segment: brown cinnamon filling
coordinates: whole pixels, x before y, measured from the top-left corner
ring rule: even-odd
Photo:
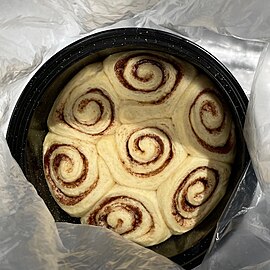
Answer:
[[[211,134],[220,133],[225,126],[226,112],[224,112],[221,124],[219,127],[213,128],[208,128],[204,123],[203,115],[203,111],[211,112],[213,116],[218,116],[218,111],[214,103],[210,101],[206,101],[204,105],[203,104],[202,109],[200,112],[200,116],[201,122],[206,130]],[[195,99],[197,100],[200,96],[200,95]],[[195,102],[196,104],[196,101]]]
[[[202,166],[195,169],[188,174],[181,183],[177,189],[173,197],[172,212],[176,220],[180,225],[184,225],[186,219],[187,220],[189,219],[187,218],[182,216],[178,210],[177,204],[178,206],[179,202],[181,206],[185,211],[189,212],[193,212],[197,207],[199,207],[207,202],[212,195],[216,188],[219,182],[219,173],[216,169],[210,168],[206,166]],[[208,180],[204,177],[200,177],[191,183],[186,187],[185,186],[186,184],[189,180],[195,174],[201,170],[205,170],[212,171],[215,177],[215,184],[211,192],[208,196],[206,200],[200,205],[192,205],[187,199],[188,188],[200,182],[204,185],[205,189],[209,188]],[[185,187],[185,189],[182,194],[180,201],[179,200],[179,195],[182,190]]]
[[[223,154],[226,154],[230,152],[234,145],[232,133],[231,131],[226,142],[223,146],[214,146],[210,145],[200,138],[193,128],[191,121],[191,112],[197,101],[203,94],[208,93],[215,94],[213,90],[209,89],[204,89],[195,99],[192,104],[189,111],[189,121],[192,131],[194,134],[198,142],[206,149],[211,152]],[[220,132],[224,129],[226,116],[226,113],[224,112],[221,125],[219,127],[210,129],[206,126],[205,126],[202,115],[203,115],[203,111],[200,111],[200,119],[202,124],[205,128],[211,134],[215,133]],[[218,112],[213,102],[207,101],[206,101],[202,108],[202,110],[206,111],[211,112],[213,116],[217,116]]]
[[[151,163],[155,163],[158,159],[164,152],[164,144],[162,140],[156,135],[152,134],[145,134],[145,135],[138,138],[134,141],[135,148],[138,150],[143,153],[145,151],[141,149],[139,145],[141,140],[142,140],[146,137],[154,139],[157,143],[158,145],[157,149],[157,153],[154,158],[149,161],[143,162],[139,162],[134,160],[132,156],[131,156],[129,152],[128,153],[128,157],[131,161],[135,161],[136,163],[148,165]]]
[[[112,115],[109,123],[102,132],[89,134],[90,135],[93,136],[98,136],[102,135],[112,127],[115,121],[115,109],[114,104],[112,100],[109,95],[104,93],[105,91],[102,90],[97,88],[92,88],[88,90],[87,90],[85,94],[92,93],[96,93],[106,98],[109,102],[110,106],[110,110]],[[99,122],[101,118],[104,111],[104,107],[101,101],[99,100],[91,99],[87,99],[86,98],[85,103],[81,103],[80,106],[79,110],[83,110],[84,106],[85,106],[91,101],[95,101],[98,105],[100,109],[100,115],[93,124],[83,124],[87,126],[92,126]],[[65,104],[63,104],[60,109],[59,108],[56,112],[56,117],[62,122],[63,122],[70,127],[82,133],[83,133],[87,134],[89,133],[84,132],[78,128],[72,126],[65,120],[64,115],[64,108]],[[75,118],[77,122],[81,122],[75,117],[73,118]],[[76,100],[75,99],[74,103],[75,105]],[[73,105],[72,109],[74,109],[74,105]]]
[[[114,67],[115,72],[118,79],[123,86],[131,91],[135,91],[140,92],[143,94],[156,91],[163,85],[165,84],[168,78],[167,78],[163,64],[152,59],[148,59],[147,57],[152,57],[171,64],[177,72],[175,82],[170,92],[164,95],[157,100],[150,102],[146,103],[153,104],[158,104],[162,103],[169,98],[176,89],[181,80],[183,76],[180,64],[173,61],[160,56],[149,53],[145,53],[141,54],[137,53],[126,57],[117,61]],[[162,74],[162,79],[159,85],[149,90],[138,89],[133,86],[126,80],[124,76],[124,72],[128,62],[132,58],[137,57],[141,56],[146,57],[140,60],[135,64],[133,65],[132,70],[132,74],[136,79],[140,81],[145,82],[149,81],[152,77],[152,75],[148,76],[144,78],[138,76],[138,70],[140,65],[147,63],[157,66],[161,70]]]
[[[100,112],[99,117],[97,117],[93,123],[89,124],[84,123],[84,125],[88,126],[92,126],[99,122],[101,120],[103,112],[104,112],[104,107],[101,102],[93,99],[85,99],[81,101],[79,105],[78,110],[79,112],[83,112],[84,109],[89,103],[93,101],[98,105],[99,109]],[[80,120],[78,119],[74,116],[75,120],[80,123]],[[74,110],[75,102],[72,109],[73,110]]]
[[[163,85],[164,85],[167,79],[165,74],[164,71],[165,71],[164,66],[160,63],[154,60],[148,59],[141,59],[143,60],[139,60],[136,64],[135,63],[132,69],[132,75],[138,80],[143,82],[147,82],[152,79],[153,75],[153,74],[143,77],[140,77],[138,74],[138,70],[141,64],[149,63],[158,67],[162,72],[162,79],[159,85],[155,87],[150,90],[137,89],[135,88],[126,81],[125,85],[125,87],[130,89],[131,90],[136,91],[147,92],[151,92],[155,91]],[[128,87],[126,87],[127,83],[128,85]],[[125,81],[124,77],[123,78]],[[124,72],[124,69],[123,70]]]
[[[68,183],[64,181],[58,176],[57,175],[57,180],[62,183],[60,184],[68,188],[74,188],[80,185],[86,178],[88,167],[88,162],[85,156],[81,153],[79,153],[81,157],[83,164],[83,170],[79,177],[74,181],[70,183]],[[74,162],[65,154],[61,154],[63,153],[56,155],[53,161],[53,170],[54,170],[56,174],[61,162],[66,161],[67,161],[73,164],[71,165],[74,166]],[[57,148],[53,149],[51,153],[56,149]],[[64,146],[68,146],[66,145],[61,145]]]
[[[84,192],[82,193],[78,196],[69,196],[63,193],[56,185],[51,176],[50,162],[50,158],[53,152],[59,147],[66,146],[70,147],[70,145],[62,144],[53,144],[47,151],[44,156],[44,170],[46,179],[51,188],[52,191],[57,200],[64,205],[74,205],[76,204],[86,197],[97,185],[98,179]],[[68,188],[73,188],[78,186],[86,179],[88,168],[88,162],[85,156],[81,153],[80,154],[83,160],[83,164],[84,168],[82,173],[81,174],[78,179],[71,183],[67,183],[63,181],[58,177],[57,176],[58,181],[60,181],[62,185]],[[61,161],[69,159],[65,154],[60,154],[55,157],[55,158],[53,162],[53,168],[56,173],[59,166]]]
[[[118,220],[116,228],[111,227],[107,221],[108,216],[115,208],[120,206],[126,211],[132,214],[133,218],[132,223],[132,228],[129,230],[120,234],[125,235],[130,233],[134,231],[141,225],[142,221],[142,214],[141,209],[129,203],[129,199],[135,201],[141,205],[148,213],[151,218],[151,225],[149,229],[146,233],[150,232],[155,227],[153,218],[151,214],[144,205],[144,204],[137,200],[133,198],[126,196],[114,196],[110,197],[104,199],[94,211],[92,212],[88,218],[87,223],[91,225],[100,226],[105,227],[109,229],[116,229],[123,224],[123,220]]]
[[[164,144],[160,137],[154,134],[146,134],[136,139],[134,143],[135,143],[136,150],[137,149],[142,152],[142,151],[139,146],[139,142],[144,138],[147,137],[152,138],[158,143],[158,147],[156,156],[149,161],[143,162],[136,160],[132,157],[129,151],[128,142],[129,141],[132,134],[130,134],[130,135],[127,139],[126,144],[126,148],[127,156],[130,162],[133,163],[147,167],[149,164],[157,162],[160,156],[164,154]],[[130,174],[143,178],[145,178],[156,175],[162,171],[169,163],[172,159],[173,157],[173,153],[171,140],[169,136],[162,130],[156,127],[148,127],[151,128],[157,129],[162,132],[167,139],[169,143],[170,150],[168,155],[164,163],[159,167],[151,172],[147,173],[137,173],[126,167],[125,166],[125,161],[121,160],[123,165]],[[133,133],[139,131],[139,129],[133,132]]]

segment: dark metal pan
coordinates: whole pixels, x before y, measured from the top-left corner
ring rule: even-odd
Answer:
[[[142,28],[124,28],[106,31],[91,35],[75,42],[60,51],[47,61],[34,75],[23,91],[17,103],[11,118],[7,134],[7,141],[14,157],[21,167],[27,178],[35,187],[38,193],[42,197],[56,221],[79,223],[78,219],[70,217],[57,205],[51,196],[44,177],[42,163],[42,145],[44,137],[48,131],[46,121],[54,101],[67,82],[80,70],[89,63],[98,61],[113,53],[122,51],[140,49],[149,49],[164,52],[186,60],[210,77],[216,84],[232,112],[236,126],[237,144],[237,155],[234,163],[229,186],[226,195],[215,209],[201,224],[191,231],[182,235],[173,237],[151,249],[171,259],[186,268],[190,268],[200,263],[210,243],[216,224],[232,193],[238,184],[247,167],[249,159],[242,132],[248,100],[239,84],[226,67],[208,52],[189,40],[162,31]]]

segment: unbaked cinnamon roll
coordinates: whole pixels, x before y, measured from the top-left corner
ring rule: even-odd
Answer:
[[[72,216],[79,217],[86,213],[114,184],[112,178],[106,165],[102,159],[98,157],[95,145],[88,142],[84,142],[80,140],[72,139],[50,133],[48,133],[44,141],[43,148],[43,162],[45,178],[51,193],[54,199],[63,210]]]
[[[196,74],[195,68],[191,65],[170,55],[153,51],[133,51],[114,54],[105,59],[104,64],[104,70],[121,99],[126,100],[121,104],[120,111],[120,119],[122,123],[129,123],[143,121],[152,118],[159,118],[170,117],[177,102]]]
[[[103,71],[101,62],[86,67],[75,76],[62,91],[56,100],[48,118],[48,127],[50,131],[60,135],[73,137],[95,143],[103,135],[110,134],[114,132],[115,127],[119,125],[117,110],[118,106],[118,98],[115,93],[115,92]]]
[[[183,164],[179,166],[175,174],[169,179],[160,185],[157,191],[158,202],[163,218],[173,234],[181,234],[190,230],[200,223],[216,206],[225,193],[231,169],[229,165],[225,163],[192,157],[188,157]]]
[[[157,244],[164,241],[172,235],[166,226],[161,216],[158,205],[155,191],[147,191],[116,185],[81,219],[81,223],[105,227],[112,230],[126,238],[144,246],[149,246]]]
[[[233,162],[235,156],[236,144],[235,129],[229,109],[216,90],[216,86],[206,77],[202,75],[196,78],[184,93],[174,111],[173,120],[181,142],[186,148],[189,153],[193,155],[230,163]]]
[[[150,190],[156,190],[161,183],[170,177],[177,167],[186,157],[187,155],[180,143],[176,140],[171,121],[168,119],[158,120],[154,120],[142,122],[136,124],[122,125],[116,131],[115,135],[107,136],[103,137],[97,144],[98,153],[102,156],[109,168],[116,182],[122,185]]]

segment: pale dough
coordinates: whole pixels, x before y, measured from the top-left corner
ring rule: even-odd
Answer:
[[[173,234],[181,234],[192,229],[197,225],[214,209],[225,193],[227,186],[231,169],[229,165],[216,161],[192,157],[188,157],[185,162],[179,165],[178,169],[174,175],[160,185],[157,191],[157,196],[159,205],[163,218]]]
[[[87,211],[115,184],[106,165],[102,159],[98,157],[95,145],[80,140],[63,137],[52,133],[48,133],[44,141],[43,148],[43,162],[45,177],[51,193],[55,200],[63,210],[72,216],[79,217],[83,215]]]
[[[138,189],[117,185],[116,185],[81,219],[81,223],[101,226],[109,228],[126,238],[144,246],[151,246],[164,241],[172,235],[164,222],[160,213],[155,192]]]
[[[178,142],[174,133],[172,124],[169,119],[151,120],[134,124],[128,124],[120,126],[116,131],[116,135],[105,136],[98,142],[97,147],[99,155],[102,156],[109,168],[116,182],[122,185],[150,190],[156,190],[161,183],[170,177],[171,174],[176,170],[178,165],[186,158],[187,154],[181,144]]]
[[[197,72],[193,66],[186,62],[164,53],[148,51],[131,51],[114,54],[106,58],[104,62],[104,70],[115,89],[123,101],[120,107],[120,119],[122,123],[131,123],[138,122],[154,118],[162,118],[171,117],[173,111],[176,104],[187,87],[195,76]]]
[[[99,138],[103,135],[114,133],[114,129],[119,125],[118,114],[118,104],[119,100],[115,92],[103,71],[103,67],[101,63],[95,63],[86,67],[75,76],[67,85],[59,95],[54,104],[47,121],[48,127],[51,132],[64,136],[72,137],[96,143]]]
[[[225,162],[232,163],[234,159],[236,151],[236,144],[235,129],[229,109],[215,91],[216,87],[206,76],[201,75],[192,82],[183,95],[176,107],[172,118],[181,142],[186,148],[188,152],[193,155]]]

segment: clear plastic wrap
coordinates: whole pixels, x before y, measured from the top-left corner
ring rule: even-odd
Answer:
[[[24,2],[13,0],[0,2],[0,126],[5,135],[10,116],[17,100],[27,82],[40,65],[56,52],[69,43],[94,32],[109,28],[134,26],[156,28],[175,33],[191,39],[209,51],[222,61],[236,77],[248,96],[251,94],[245,129],[245,135],[255,171],[263,189],[258,184],[255,193],[250,192],[257,184],[252,166],[250,166],[227,206],[218,225],[211,246],[205,259],[198,269],[269,269],[270,262],[268,254],[270,250],[269,185],[269,122],[268,118],[269,86],[268,80],[270,52],[267,41],[270,37],[268,10],[270,6],[270,1],[234,0],[180,1],[169,0],[165,1],[131,1],[123,2],[75,0],[71,2],[62,0],[58,1],[50,0],[43,3],[30,0]],[[168,259],[128,241],[105,229],[62,223],[55,223],[47,208],[32,186],[25,178],[17,164],[11,157],[4,135],[0,135],[0,195],[1,199],[0,218],[0,261],[1,269],[89,269],[133,269],[182,269]],[[106,249],[109,245],[115,248]]]
[[[98,227],[92,227],[91,229],[86,225],[77,225],[65,223],[55,223],[54,220],[46,206],[33,187],[25,178],[16,162],[12,158],[3,135],[0,135],[0,168],[1,174],[0,181],[1,201],[0,238],[0,254],[1,269],[90,269],[111,269],[180,269],[178,266],[168,259],[125,239],[109,230]]]
[[[270,86],[268,78],[268,75],[270,71],[270,48],[267,44],[263,53],[258,66],[255,77],[253,85],[253,90],[250,99],[250,105],[248,109],[247,118],[246,116],[245,135],[250,154],[252,158],[255,170],[261,183],[264,188],[269,188],[270,180],[270,158],[269,154],[270,150],[270,136],[269,132],[270,122],[269,116],[270,110],[269,104],[270,96]]]
[[[270,206],[270,191],[269,186],[270,180],[269,161],[270,163],[269,146],[270,141],[269,116],[270,86],[268,76],[270,69],[270,51],[269,44],[266,43],[257,67],[252,86],[244,130],[244,134],[253,165],[254,169],[250,167],[243,181],[236,190],[235,195],[229,203],[217,228],[216,234],[208,254],[199,269],[216,269],[221,266],[224,269],[270,269],[270,264],[269,254],[270,250],[270,220],[269,216]],[[259,184],[254,195],[250,197],[249,189],[255,184],[255,171]],[[238,205],[241,200],[244,204]]]

